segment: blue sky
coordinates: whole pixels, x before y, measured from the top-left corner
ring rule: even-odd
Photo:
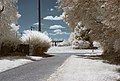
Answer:
[[[67,39],[69,36],[70,30],[68,26],[63,21],[62,17],[64,16],[62,14],[63,12],[55,7],[58,5],[56,4],[57,0],[41,0],[41,13],[42,21],[41,19],[42,23],[42,32],[46,32],[45,31],[48,33],[49,37],[51,37],[53,39]],[[21,15],[22,15],[18,22],[19,23],[21,27],[20,28],[20,32],[24,32],[22,31],[30,29],[31,26],[33,26],[35,31],[36,30],[38,29],[38,13],[37,11],[38,7],[37,3],[38,5],[37,1],[38,2],[37,0],[19,0],[18,5],[18,10]]]

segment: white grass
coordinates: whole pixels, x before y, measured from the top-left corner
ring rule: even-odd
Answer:
[[[65,53],[63,54],[68,53],[74,53],[72,54],[76,53],[84,55],[83,54],[89,55],[88,54],[92,55],[90,54],[96,54],[94,55],[98,54],[97,55],[102,53],[102,49],[98,49],[94,50],[90,49],[74,49],[70,46],[66,46],[62,47],[51,47],[48,51],[47,53]]]
[[[26,55],[27,59],[13,59],[15,60],[2,59],[0,61],[0,72],[2,72],[16,67],[29,63],[34,61],[38,61],[42,59],[42,57],[34,56],[27,56]]]
[[[86,59],[72,55],[71,57],[67,59],[61,67],[59,67],[57,71],[51,75],[49,79],[46,81],[117,81],[115,80],[120,79],[120,77],[119,73],[116,72],[116,69],[119,68],[120,68],[120,66],[107,64],[108,63],[104,63],[100,60],[96,60]]]
[[[38,61],[42,59],[42,57],[36,56],[27,56],[27,58],[35,61]]]
[[[14,68],[28,63],[33,62],[33,61],[26,59],[17,59],[13,60],[3,59],[4,60],[0,60],[0,72],[1,72]]]

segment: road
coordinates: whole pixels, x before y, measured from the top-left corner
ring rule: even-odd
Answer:
[[[43,59],[42,60],[33,62],[19,67],[6,71],[2,73],[0,73],[0,81],[45,81],[60,65],[62,65],[62,63],[71,55],[69,54],[57,54],[53,57],[51,57]]]
[[[49,51],[49,53],[51,53],[55,55],[54,57],[51,57],[43,59],[39,61],[36,61],[25,65],[12,69],[8,71],[6,71],[2,73],[0,73],[0,81],[46,81],[53,72],[56,71],[57,68],[63,64],[66,59],[70,56],[74,54],[74,55],[78,54],[91,53],[92,50],[74,50],[70,48],[72,47],[52,47]],[[97,51],[96,49],[95,53],[99,52],[99,50]]]

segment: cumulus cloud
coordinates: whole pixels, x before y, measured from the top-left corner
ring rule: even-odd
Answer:
[[[66,28],[60,25],[53,25],[52,27],[51,25],[49,29],[59,29]]]
[[[51,12],[55,10],[52,8],[47,10],[50,11],[51,11]]]
[[[49,35],[55,36],[57,34],[52,33],[49,33]]]
[[[37,23],[39,22],[35,23],[32,25],[37,25],[38,27],[39,23]]]
[[[51,8],[50,11],[51,11],[55,10]]]
[[[37,22],[32,25],[38,26],[40,24]],[[44,25],[42,22],[41,25]]]
[[[69,34],[71,33],[63,32],[58,32],[55,34],[62,34],[60,35],[64,34],[66,35]]]
[[[71,33],[63,32],[59,32],[55,33],[50,33],[48,34],[54,36],[57,35],[69,35]]]
[[[58,9],[58,6],[55,6],[53,7]],[[58,3],[57,1],[56,3]]]
[[[50,35],[59,35],[57,34],[61,35],[66,34],[70,34],[66,32],[64,32],[60,29],[57,29],[53,31],[55,33]]]
[[[62,30],[58,29],[54,30],[53,32],[57,33],[58,32],[62,32]]]
[[[58,16],[53,16],[55,17],[51,16],[47,16],[42,19],[47,20],[63,20],[64,14],[64,12],[62,15]]]

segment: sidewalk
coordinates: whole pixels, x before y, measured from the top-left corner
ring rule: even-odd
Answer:
[[[43,57],[33,56],[28,56],[24,57],[16,56],[11,57],[13,56],[9,57],[6,57],[2,58],[1,56],[0,63],[0,73],[14,68],[27,64],[32,62],[41,60],[42,58]]]
[[[108,64],[107,63],[103,63],[102,60],[98,60],[86,59],[82,57],[78,57],[78,56],[73,55],[67,59],[63,64],[63,65],[58,68],[56,72],[51,75],[47,81],[118,81],[116,80],[120,79],[120,75],[118,72],[117,74],[117,69],[120,68],[120,66]]]

